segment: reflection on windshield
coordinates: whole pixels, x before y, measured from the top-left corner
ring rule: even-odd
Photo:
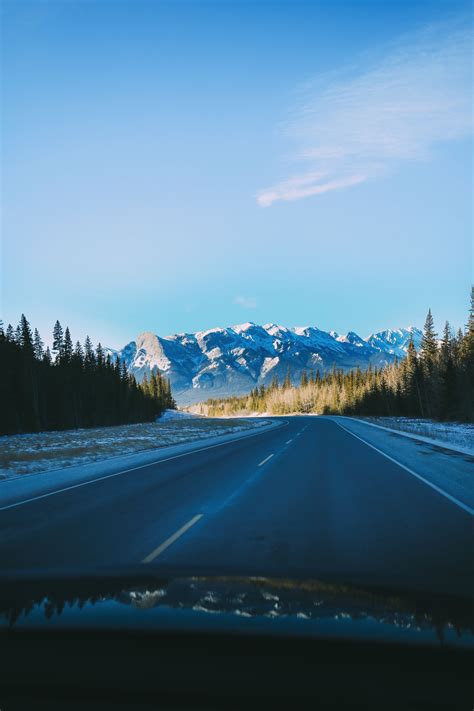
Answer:
[[[140,614],[150,610],[191,611],[208,614],[238,616],[242,618],[262,618],[295,620],[372,621],[400,629],[435,632],[439,640],[443,641],[447,630],[454,631],[459,638],[464,633],[474,634],[471,606],[469,602],[444,598],[423,601],[403,595],[395,595],[348,586],[312,581],[275,580],[262,578],[190,577],[160,580],[129,586],[120,581],[115,584],[82,581],[54,586],[37,586],[22,597],[17,590],[0,598],[0,616],[10,627],[25,619],[33,612],[47,620],[58,618],[67,610],[78,614],[95,606],[111,603],[126,606]]]

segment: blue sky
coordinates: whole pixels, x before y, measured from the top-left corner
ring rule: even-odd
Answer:
[[[248,321],[306,325],[359,333],[411,324],[422,325],[429,305],[440,329],[447,318],[457,327],[465,322],[472,274],[472,106],[470,65],[472,21],[469,3],[454,0],[386,2],[328,0],[324,2],[167,2],[112,0],[16,1],[3,3],[3,49],[2,318],[15,323],[23,311],[46,339],[56,318],[71,326],[72,335],[119,347],[145,329],[165,335]]]

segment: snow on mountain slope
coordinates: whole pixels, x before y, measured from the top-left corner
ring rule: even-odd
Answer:
[[[355,346],[362,348],[368,344],[362,339],[359,335],[352,331],[351,331],[344,335],[336,336],[336,340],[342,343],[349,343]]]
[[[421,330],[413,326],[408,327],[395,330],[389,329],[370,335],[366,340],[368,344],[399,358],[405,357],[411,336],[415,346],[418,350],[421,344],[422,334]]]
[[[108,350],[112,358],[120,358],[139,381],[156,368],[170,379],[174,396],[179,404],[190,404],[207,398],[246,393],[256,385],[267,384],[276,376],[282,382],[289,370],[294,383],[298,382],[303,371],[327,371],[335,365],[346,370],[359,366],[363,368],[370,364],[379,366],[405,356],[411,335],[418,350],[421,340],[421,330],[414,328],[381,331],[363,339],[352,331],[341,337],[335,332],[328,333],[312,326],[290,328],[272,323],[261,326],[250,322],[226,328],[215,328],[191,334],[183,333],[162,337],[149,332],[142,333],[120,351]]]

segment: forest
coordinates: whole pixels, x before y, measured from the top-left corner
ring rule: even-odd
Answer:
[[[447,321],[440,338],[436,332],[430,309],[425,322],[422,343],[418,353],[410,340],[406,358],[380,367],[369,367],[364,370],[357,369],[346,372],[335,367],[328,373],[303,371],[299,384],[294,383],[290,368],[282,384],[275,376],[270,384],[257,386],[247,396],[208,400],[199,406],[200,413],[211,416],[223,416],[265,412],[271,414],[307,413],[376,416],[399,416],[470,422],[474,422],[474,288],[471,292],[471,306],[466,327],[453,334]]]
[[[105,354],[100,342],[95,349],[88,336],[83,346],[78,340],[74,346],[69,329],[64,329],[57,320],[53,330],[52,351],[45,347],[37,328],[33,330],[23,314],[16,330],[10,325],[5,329],[0,321],[0,434],[8,434],[95,427],[154,421],[165,409],[175,407],[169,381],[156,372],[138,384],[133,376],[128,373],[125,365]]]

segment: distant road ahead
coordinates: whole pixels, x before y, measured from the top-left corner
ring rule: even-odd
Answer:
[[[451,457],[434,447],[377,430],[359,422],[323,417],[288,417],[276,429],[209,448],[203,440],[197,451],[0,510],[0,565],[2,569],[129,565],[137,563],[154,566],[162,564],[205,570],[285,576],[330,577],[353,582],[465,594],[473,589],[472,514],[468,497],[434,477],[432,486],[422,480],[437,471],[447,480],[452,466],[454,478],[462,482],[473,476],[473,459],[467,456]],[[126,468],[117,462],[117,473]]]

